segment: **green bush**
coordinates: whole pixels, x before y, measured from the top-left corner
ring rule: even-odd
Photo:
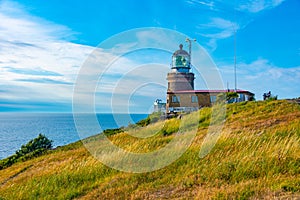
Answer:
[[[278,95],[274,96],[273,95],[266,100],[268,101],[273,101],[278,100],[278,96],[276,96]]]
[[[34,139],[29,141],[26,145],[22,145],[20,150],[16,151],[16,155],[19,157],[23,156],[32,152],[36,152],[34,151],[39,150],[43,149],[45,150],[47,149],[51,149],[52,147],[52,142],[54,141],[49,140],[45,135],[41,134],[39,134],[37,138]]]
[[[0,170],[10,166],[19,161],[24,161],[34,157],[36,157],[42,154],[47,150],[52,148],[52,143],[53,141],[48,139],[45,135],[41,134],[39,134],[37,138],[33,138],[35,139],[29,141],[26,145],[22,145],[20,149],[13,155],[8,157],[8,158],[1,160],[0,161]]]
[[[232,104],[233,99],[237,98],[239,97],[237,92],[228,92],[224,93],[221,93],[217,95],[217,98],[216,102],[219,103],[231,102]]]
[[[116,134],[124,132],[124,127],[120,127],[122,128],[108,129],[104,130],[103,133],[104,134],[107,136],[111,136]]]
[[[150,124],[150,120],[151,121],[149,116],[145,119],[143,119],[137,122],[136,125],[140,127],[144,127]]]
[[[150,124],[150,123],[154,123],[160,120],[160,118],[162,114],[162,112],[155,112],[147,116],[147,118],[141,120],[136,123],[136,125],[140,127],[144,127]]]

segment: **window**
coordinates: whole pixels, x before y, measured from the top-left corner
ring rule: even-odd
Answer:
[[[216,101],[216,97],[217,96],[214,95],[210,96],[210,99],[211,103],[215,103]]]
[[[190,97],[192,98],[191,99],[192,103],[198,103],[198,97],[194,95]]]
[[[239,94],[239,100],[241,101],[245,101],[246,97],[245,98],[245,94]]]
[[[179,103],[180,101],[180,97],[178,96],[172,96],[172,102],[175,103]]]
[[[184,56],[180,56],[178,55],[174,57],[173,58],[173,67],[188,67],[189,65],[189,58]]]

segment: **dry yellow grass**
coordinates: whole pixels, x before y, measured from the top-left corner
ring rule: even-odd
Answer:
[[[228,105],[226,114],[227,118],[220,138],[210,153],[204,158],[199,158],[199,151],[208,128],[211,110],[207,108],[200,112],[199,128],[191,146],[180,158],[168,166],[156,171],[138,174],[122,172],[115,170],[103,165],[88,152],[80,143],[72,144],[52,151],[45,155],[23,162],[19,162],[6,169],[0,170],[0,199],[166,199],[170,198],[177,199],[300,199],[300,106],[283,101],[271,101],[269,102],[251,102]],[[157,148],[161,148],[168,144],[174,137],[171,133],[176,130],[178,120],[172,120],[168,122],[158,122],[137,133],[126,132],[110,136],[110,140],[117,145],[129,151],[138,152],[149,152]],[[137,134],[143,135],[142,131],[147,137],[140,139],[136,138]],[[153,130],[160,130],[163,125],[165,129],[162,133]],[[169,123],[166,127],[164,123]]]

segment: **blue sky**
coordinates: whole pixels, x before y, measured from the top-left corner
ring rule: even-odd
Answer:
[[[73,90],[77,75],[85,61],[98,44],[110,37],[121,32],[136,28],[149,27],[166,28],[180,32],[192,38],[196,38],[198,42],[208,53],[221,73],[224,85],[234,88],[233,66],[234,60],[234,30],[236,30],[237,70],[238,88],[248,90],[256,94],[256,99],[261,99],[264,92],[271,91],[280,98],[291,98],[300,96],[300,0],[255,0],[227,1],[188,0],[168,1],[154,0],[136,1],[132,0],[116,1],[86,1],[72,0],[32,1],[22,0],[16,1],[0,0],[0,112],[71,112]],[[130,112],[148,112],[155,98],[165,98],[165,86],[142,86],[130,99]],[[141,52],[138,56],[130,55],[123,58],[119,64],[123,67],[149,62],[149,57],[153,58],[157,63],[169,65],[171,58],[164,52],[149,52]],[[97,112],[111,112],[108,108],[111,104],[109,95],[101,96],[101,91],[110,90],[109,82],[115,82],[117,76],[112,73],[107,75],[107,82],[98,88],[96,98]],[[196,79],[196,89],[205,89],[200,78]],[[126,106],[119,102],[120,107]],[[177,45],[185,41],[178,41]]]

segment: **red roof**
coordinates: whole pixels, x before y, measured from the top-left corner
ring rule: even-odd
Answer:
[[[187,90],[173,91],[169,91],[166,93],[218,93],[231,92],[235,92],[235,90],[231,89],[232,90]],[[239,90],[236,90],[237,93],[245,93],[254,94],[246,90],[242,90],[238,89]]]

